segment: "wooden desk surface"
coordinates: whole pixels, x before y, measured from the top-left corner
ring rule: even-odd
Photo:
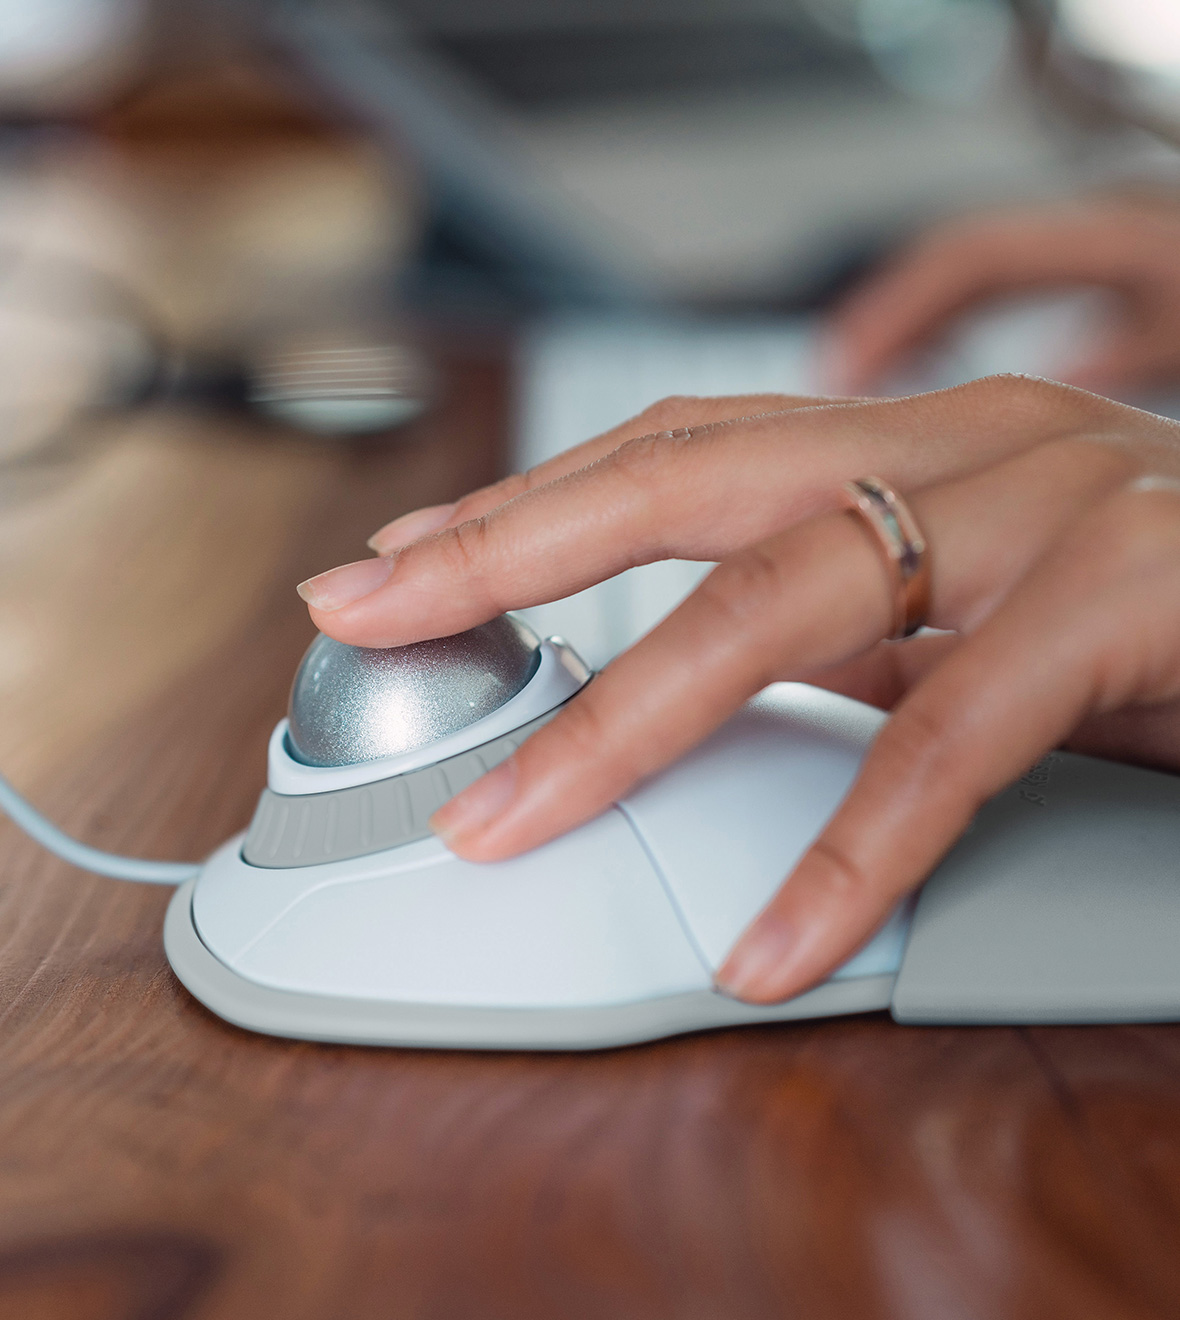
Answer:
[[[169,892],[85,876],[45,855],[4,821],[0,834],[0,1316],[30,1320],[404,1317],[408,1320],[901,1320],[1131,1320],[1180,1316],[1180,1028],[910,1029],[878,1016],[709,1034],[591,1056],[478,1055],[332,1047],[255,1037],[216,1020],[180,989],[164,961],[159,931]],[[93,457],[46,490],[0,509],[0,751],[5,769],[65,825],[99,846],[160,857],[199,857],[247,822],[264,776],[264,747],[311,629],[292,585],[305,575],[361,553],[365,536],[390,515],[459,493],[493,472],[505,415],[504,373],[493,361],[456,360],[448,406],[399,444],[358,451],[292,444],[222,422],[149,414],[108,437]]]

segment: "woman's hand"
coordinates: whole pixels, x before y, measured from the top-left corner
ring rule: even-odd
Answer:
[[[711,732],[751,695],[776,679],[804,678],[895,708],[842,807],[720,969],[718,984],[742,998],[768,1003],[794,995],[832,971],[869,937],[902,895],[925,877],[987,799],[1057,745],[1173,767],[1180,766],[1180,426],[1068,387],[1022,378],[995,378],[935,394],[882,402],[776,398],[666,401],[609,435],[452,505],[410,514],[375,534],[382,557],[331,571],[301,586],[317,627],[347,643],[386,647],[459,631],[507,610],[565,596],[633,565],[670,556],[721,561],[695,592],[501,765],[439,811],[435,827],[455,853],[480,861],[523,852],[589,819]],[[951,634],[882,644],[891,623],[891,590],[877,545],[857,516],[839,510],[840,483],[872,472],[905,493],[932,547],[933,591],[930,624]]]
[[[872,388],[909,353],[937,336],[958,314],[990,298],[1038,289],[1086,286],[1108,289],[1119,298],[1120,314],[1102,348],[1088,361],[1076,363],[1068,375],[1071,383],[1107,392],[1160,384],[1180,379],[1180,198],[1162,194],[1103,198],[988,213],[949,222],[918,238],[860,286],[835,313],[831,324],[833,367],[841,391],[856,392]]]

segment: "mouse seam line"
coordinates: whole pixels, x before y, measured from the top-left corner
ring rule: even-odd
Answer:
[[[245,957],[297,907],[313,895],[326,889],[376,880],[383,880],[397,875],[398,871],[388,872],[381,870],[375,873],[371,867],[369,873],[355,876],[326,877],[294,897],[239,949],[232,955],[236,960]],[[432,866],[451,859],[451,854],[443,852],[435,856],[430,856],[403,866],[399,870],[414,869]],[[311,868],[273,868],[272,874],[280,874],[285,870],[307,870]],[[199,931],[195,908],[193,913],[194,927]],[[367,857],[379,857],[381,853],[372,853]],[[337,863],[325,863],[332,866]]]
[[[712,986],[714,978],[713,969],[686,916],[664,871],[651,847],[625,803],[617,801],[614,805],[623,817],[656,875],[689,945],[698,959]]]

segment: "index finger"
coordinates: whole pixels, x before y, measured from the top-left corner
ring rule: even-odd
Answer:
[[[899,400],[829,404],[674,432],[631,442],[588,467],[510,500],[483,517],[416,542],[388,559],[332,571],[304,585],[313,620],[322,631],[345,643],[382,648],[463,631],[502,612],[562,598],[635,565],[669,557],[713,560],[836,505],[841,482],[872,472],[905,490],[978,469],[1056,435],[1109,426],[1126,414],[1142,424],[1143,414],[1069,387],[1019,378],[993,378],[955,389]],[[333,595],[358,577],[363,594]]]
[[[499,505],[593,463],[630,440],[652,434],[774,412],[784,412],[828,402],[825,397],[772,394],[704,397],[683,395],[667,397],[607,431],[558,454],[526,471],[515,473],[468,494],[453,504],[415,510],[383,526],[367,541],[371,549],[384,556],[422,536],[435,533],[483,516]]]

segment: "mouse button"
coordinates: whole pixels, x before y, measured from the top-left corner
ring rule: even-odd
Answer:
[[[719,966],[742,931],[769,900],[836,809],[854,779],[880,719],[865,719],[859,702],[786,683],[780,690],[747,705],[695,750],[639,788],[621,804],[652,855],[712,969]]]
[[[313,866],[268,869],[250,865],[243,855],[244,835],[235,836],[206,862],[193,890],[193,921],[203,942],[216,957],[231,965],[291,909],[316,890],[354,883],[375,874],[391,875],[402,869],[423,868],[451,855],[434,835],[377,856]]]
[[[571,1007],[614,1004],[709,988],[710,980],[644,851],[619,813],[613,810],[564,837],[507,863],[472,864],[447,854],[419,866],[306,893],[237,961],[235,971],[266,986],[300,992],[422,1004],[512,1008]]]
[[[280,870],[262,871],[247,864],[240,853],[246,835],[240,835],[225,844],[207,860],[194,889],[192,902],[194,923],[203,941],[214,955],[230,963],[271,924],[278,915],[304,894],[313,882],[307,871]]]

